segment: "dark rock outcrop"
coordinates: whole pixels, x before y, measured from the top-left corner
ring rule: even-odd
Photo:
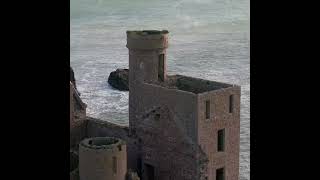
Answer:
[[[72,68],[71,66],[70,69],[70,80],[72,83],[75,89],[79,96],[80,96],[80,92],[78,90],[76,85],[76,81],[73,69]]]
[[[74,86],[75,88],[76,89],[77,89],[76,84],[76,82],[73,69],[72,68],[71,66],[70,69],[70,80]]]
[[[123,91],[129,91],[129,69],[118,69],[115,71],[111,72],[108,79],[108,83],[114,88]]]

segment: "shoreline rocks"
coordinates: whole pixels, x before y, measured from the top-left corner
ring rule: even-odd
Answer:
[[[129,91],[129,69],[117,69],[116,71],[112,71],[109,76],[108,78],[108,82],[112,87],[121,91]]]

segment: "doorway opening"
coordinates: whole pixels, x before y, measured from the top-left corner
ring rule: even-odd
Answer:
[[[154,180],[155,179],[154,176],[155,178],[154,173],[154,167],[153,166],[148,164],[144,164],[145,174],[146,179],[144,180]]]

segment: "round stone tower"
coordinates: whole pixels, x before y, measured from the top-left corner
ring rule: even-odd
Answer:
[[[127,31],[127,47],[129,50],[129,89],[137,83],[145,81],[166,81],[166,49],[168,46],[168,31],[166,30],[159,31],[155,30],[145,30],[143,31]]]
[[[145,92],[143,89],[143,82],[162,82],[166,81],[167,77],[166,73],[166,50],[168,47],[168,30],[157,31],[159,30],[145,30],[141,31],[127,31],[127,45],[126,45],[129,50],[129,90],[130,88],[129,97],[129,119],[130,135],[135,135],[135,128],[138,123],[139,119],[137,117],[144,107],[138,105],[141,98]]]
[[[126,146],[125,142],[117,138],[107,137],[96,137],[94,138],[89,138],[82,141],[79,146],[79,170],[80,180],[125,180],[127,168],[127,153]]]

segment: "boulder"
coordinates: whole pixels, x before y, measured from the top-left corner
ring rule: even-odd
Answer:
[[[108,82],[112,87],[121,91],[129,91],[129,69],[118,69],[115,71],[111,72],[108,78]]]

